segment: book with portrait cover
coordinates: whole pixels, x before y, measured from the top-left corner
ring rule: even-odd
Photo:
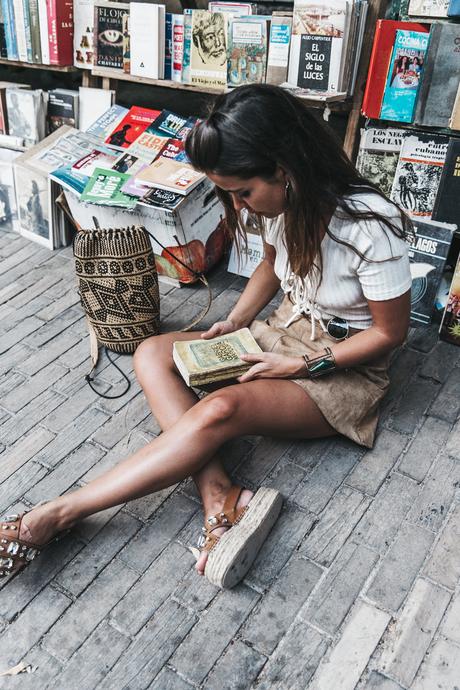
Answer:
[[[415,106],[420,85],[429,38],[429,35],[423,32],[403,30],[397,30],[382,102],[380,119],[411,123],[413,119]]]
[[[262,351],[248,328],[243,328],[223,336],[207,340],[177,341],[173,343],[173,359],[180,373],[188,386],[198,386],[238,377],[250,369],[252,365],[240,359],[240,355],[252,353],[257,354]]]
[[[417,326],[421,324],[427,325],[431,320],[436,296],[456,226],[452,224],[442,223],[430,220],[414,222],[414,234],[409,237],[409,256],[412,281],[411,290],[411,326]]]
[[[97,0],[94,4],[94,66],[97,68],[107,68],[111,70],[117,69],[123,71],[123,15],[129,12],[129,3],[117,2],[110,0]]]
[[[376,23],[374,38],[364,94],[361,109],[362,114],[369,118],[379,119],[388,71],[389,65],[392,54],[397,30],[409,30],[428,33],[428,29],[419,23],[398,21],[393,20],[379,19]]]
[[[132,106],[124,117],[105,139],[105,143],[116,148],[123,149],[128,148],[132,143],[136,141],[139,137],[159,115],[161,111],[137,106]]]
[[[289,58],[288,83],[310,91],[333,93],[342,90],[341,77],[343,71],[344,41],[350,22],[350,3],[346,0],[324,0],[320,5],[306,2],[305,0],[296,0],[294,4],[293,23]]]
[[[388,196],[390,195],[400,153],[407,130],[389,127],[385,128],[370,127],[362,130],[356,166],[361,174],[375,184]]]
[[[253,16],[249,17],[231,17],[228,26],[228,69],[227,80],[228,86],[238,86],[249,83],[260,83],[265,81],[267,54],[267,18],[263,16]]]
[[[20,88],[6,88],[6,95],[7,113],[9,128],[9,134],[15,136],[23,138],[26,146],[33,146],[44,138],[45,134],[46,114],[46,104],[44,92],[40,89],[31,90]]]
[[[397,166],[390,197],[393,201],[403,208],[413,220],[427,220],[431,218],[432,213],[445,160],[449,139],[445,136],[429,133],[418,133],[417,135],[405,136]]]
[[[204,173],[194,170],[187,162],[173,160],[162,157],[156,160],[146,168],[136,175],[136,180],[146,186],[169,190],[182,195],[187,195],[206,177]]]
[[[129,175],[115,171],[100,168],[96,168],[94,172],[90,178],[81,195],[81,200],[90,203],[112,206],[119,206],[125,208],[133,208],[136,204],[137,200],[121,192],[121,188],[128,179]]]
[[[459,84],[460,72],[460,25],[455,23],[437,23],[432,25],[429,44],[426,56],[426,61],[423,71],[422,80],[418,95],[414,119],[414,123],[424,126],[446,128],[448,127]]]
[[[460,346],[460,255],[459,255],[452,279],[446,305],[442,319],[439,332],[439,336],[441,340],[455,344]]]
[[[440,180],[432,214],[434,220],[450,223],[456,223],[460,227],[460,139],[451,138],[447,150],[445,161]]]
[[[197,86],[220,89],[227,85],[227,18],[223,13],[217,12],[213,13],[207,10],[192,10],[192,37],[190,63],[190,84]]]

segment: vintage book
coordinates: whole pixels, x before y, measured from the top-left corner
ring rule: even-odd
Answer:
[[[120,2],[116,2],[108,0],[97,0],[94,4],[94,66],[99,69],[106,68],[110,71],[115,70],[119,70],[123,71],[123,15],[129,12],[129,3]]]
[[[129,196],[121,192],[121,188],[128,179],[129,175],[115,171],[101,168],[96,168],[84,189],[81,195],[81,200],[90,203],[113,206],[119,206],[125,208],[133,208],[136,204],[136,199]]]
[[[410,237],[409,246],[410,267],[412,280],[411,293],[411,325],[429,324],[433,313],[435,300],[456,225],[427,220],[414,222],[414,235]]]
[[[0,1],[0,58],[4,59],[8,59],[8,55],[6,42],[5,29],[5,22],[3,12],[3,7]]]
[[[27,44],[26,27],[25,22],[23,0],[12,0],[13,4],[14,24],[14,30],[16,37],[18,53],[18,59],[23,62],[28,62]]]
[[[432,214],[434,220],[450,223],[456,223],[460,227],[460,139],[451,138],[447,150],[445,161],[440,180]]]
[[[31,42],[32,60],[34,63],[41,64],[42,62],[41,48],[40,31],[39,15],[38,0],[28,0],[29,8],[30,32]]]
[[[399,30],[396,33],[395,41],[383,98],[380,119],[404,122],[412,122],[414,114],[415,105],[421,79],[429,37],[426,33],[413,31]]]
[[[122,41],[123,65],[123,72],[128,74],[131,73],[131,48],[130,17],[130,13],[124,13],[122,19],[122,34],[123,32]]]
[[[116,148],[123,149],[127,148],[136,141],[141,134],[147,129],[158,116],[161,111],[137,106],[132,106],[122,120],[117,124],[106,138],[104,142]]]
[[[256,4],[254,3],[225,2],[224,0],[211,0],[208,4],[209,11],[216,12],[227,13],[234,17],[243,16],[248,16],[256,14]]]
[[[192,10],[192,31],[193,39],[191,47],[190,72],[190,84],[197,86],[220,89],[227,85],[227,18],[223,13],[204,10]]]
[[[62,66],[73,64],[73,0],[47,0],[48,26],[50,64]]]
[[[47,0],[38,0],[39,25],[40,33],[40,38],[41,58],[42,64],[50,64],[50,50],[48,36],[48,19]]]
[[[448,128],[451,114],[459,84],[460,60],[460,25],[452,23],[438,23],[432,25],[427,53],[414,118],[414,122],[423,126]]]
[[[359,172],[367,179],[377,185],[388,196],[390,195],[397,165],[404,138],[408,131],[390,127],[386,128],[370,127],[361,131],[361,137],[356,165]]]
[[[460,81],[459,83],[451,115],[449,121],[449,128],[456,130],[460,130]]]
[[[31,27],[30,6],[29,0],[22,0],[23,4],[24,27],[26,43],[27,58],[27,62],[34,63],[32,46]]]
[[[397,30],[408,30],[428,33],[427,27],[417,23],[379,19],[377,20],[372,51],[370,59],[368,72],[361,110],[366,117],[379,119],[389,66],[392,54]]]
[[[149,133],[153,133],[165,137],[179,138],[182,129],[192,120],[196,123],[196,118],[190,118],[181,116],[169,110],[162,110],[158,116],[148,128]]]
[[[441,340],[455,344],[460,346],[460,255],[459,255],[450,287],[446,306],[441,323],[439,332],[439,336]]]
[[[110,152],[106,150],[102,150],[94,149],[77,161],[72,166],[72,170],[77,173],[90,177],[97,168],[112,169],[114,164],[117,159],[117,155],[116,152]]]
[[[17,88],[6,89],[6,98],[9,128],[9,134],[23,138],[27,147],[37,143],[43,139],[45,135],[45,125],[46,117],[44,93],[41,89],[32,90]]]
[[[79,127],[79,92],[75,90],[63,89],[53,89],[48,92],[47,116],[48,126],[48,130],[50,133],[65,124],[74,127]]]
[[[165,45],[164,49],[165,53],[164,66],[164,80],[172,80],[172,64],[173,42],[172,28],[173,26],[173,14],[169,12],[166,12],[165,17]]]
[[[449,4],[449,0],[410,0],[408,9],[408,13],[410,16],[423,17],[447,17],[448,8]]]
[[[144,187],[144,193],[139,200],[140,205],[154,206],[154,207],[167,209],[172,211],[176,209],[183,200],[184,196],[173,192],[156,188],[151,188],[146,193]]]
[[[16,29],[15,28],[14,9],[13,0],[1,0],[1,4],[3,13],[4,23],[5,40],[7,52],[7,58],[11,60],[19,60]]]
[[[390,198],[405,210],[407,214],[415,220],[430,220],[446,156],[449,139],[445,136],[428,133],[420,134],[407,136],[403,143],[394,179]]]
[[[115,90],[87,87],[79,87],[79,129],[84,131],[89,127],[111,107],[115,100]]]
[[[8,127],[8,119],[7,108],[6,93],[7,89],[14,88],[23,89],[28,89],[31,87],[29,85],[11,82],[4,81],[0,81],[0,134],[8,134],[9,130]]]
[[[151,3],[130,1],[130,71],[132,75],[157,79],[164,79],[164,52],[165,30],[165,5]]]
[[[18,216],[15,189],[13,167],[13,161],[22,153],[19,151],[0,148],[0,231],[19,232]]]
[[[74,0],[74,26],[73,49],[73,64],[78,67],[88,69],[92,68],[94,45],[94,33],[93,29],[94,19],[94,0]]]
[[[171,79],[174,81],[181,81],[182,67],[184,43],[184,15],[178,14],[173,14],[172,35],[172,66]]]
[[[136,175],[137,182],[141,182],[147,186],[152,187],[169,190],[182,195],[186,195],[192,191],[205,177],[204,173],[199,172],[195,170],[188,164],[184,162],[172,160],[165,158],[159,158],[153,162],[150,166]]]
[[[231,17],[228,24],[228,63],[227,82],[228,86],[237,86],[249,83],[260,83],[265,82],[267,54],[267,18],[263,16],[252,16],[248,17]]]
[[[293,23],[289,58],[288,83],[310,91],[334,93],[342,90],[340,80],[343,71],[344,39],[348,31],[350,16],[350,3],[345,0],[325,0],[319,5],[309,4],[304,0],[295,0],[294,4]]]
[[[128,109],[115,103],[109,109],[99,116],[97,118],[90,126],[85,129],[86,132],[91,135],[102,140],[108,136],[110,132],[114,130],[120,121],[125,117],[128,112]]]
[[[287,81],[290,42],[291,38],[292,20],[292,16],[272,16],[270,26],[269,42],[267,63],[266,82],[276,85],[279,85]]]
[[[173,359],[181,375],[188,386],[198,386],[238,377],[250,369],[252,364],[239,359],[241,354],[256,354],[263,352],[247,327],[223,336],[207,340],[202,339],[187,341],[177,341],[173,343]]]

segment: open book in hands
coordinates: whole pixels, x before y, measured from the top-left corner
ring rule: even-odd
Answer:
[[[254,354],[262,352],[248,328],[242,328],[231,333],[207,340],[203,339],[184,341],[177,341],[173,343],[173,359],[181,375],[189,386],[199,386],[238,377],[250,369],[253,364],[240,359],[239,355],[247,353]]]

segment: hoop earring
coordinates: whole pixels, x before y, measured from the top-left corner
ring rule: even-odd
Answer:
[[[285,197],[286,201],[288,201],[289,189],[290,191],[291,185],[290,180],[288,179],[285,184]]]

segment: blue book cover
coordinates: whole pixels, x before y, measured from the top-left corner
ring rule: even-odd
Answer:
[[[450,17],[459,17],[460,15],[460,0],[450,0],[450,2],[448,8],[447,16]]]
[[[14,60],[18,60],[18,53],[15,28],[14,27],[14,9],[12,0],[2,0],[2,6],[4,19],[5,37],[8,59]]]
[[[397,30],[385,88],[380,115],[380,119],[411,123],[412,121],[418,92],[421,80],[429,38],[429,34],[425,33],[407,30]]]
[[[31,34],[30,17],[30,13],[29,4],[28,0],[23,0],[24,22],[26,42],[27,56],[27,62],[33,63],[33,56]]]
[[[165,16],[165,56],[164,79],[167,80],[172,80],[172,29],[173,17],[172,13],[167,12]]]

